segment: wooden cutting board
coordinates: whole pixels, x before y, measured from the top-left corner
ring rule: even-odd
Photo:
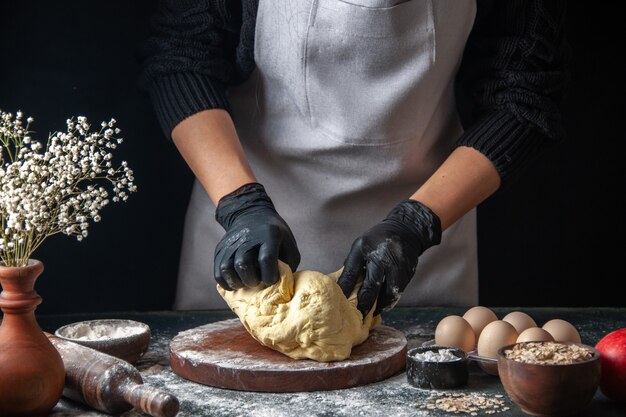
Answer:
[[[362,385],[382,380],[398,373],[404,369],[406,361],[406,339],[403,333],[388,326],[380,325],[372,329],[369,338],[362,344],[353,348],[350,359],[337,362],[319,362],[311,360],[295,360],[262,345],[250,336],[238,319],[231,319],[205,325],[179,333],[170,343],[170,361],[172,370],[183,378],[203,384],[221,388],[247,391],[270,392],[298,392],[339,389]]]

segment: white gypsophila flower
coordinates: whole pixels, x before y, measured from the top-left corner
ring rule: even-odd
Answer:
[[[115,168],[112,151],[124,141],[117,136],[121,131],[115,125],[115,119],[100,123],[100,130],[92,133],[86,116],[66,119],[66,131],[51,134],[45,146],[30,136],[29,126],[34,120],[29,116],[25,125],[23,112],[7,113],[0,111],[0,214],[3,226],[0,230],[0,260],[7,265],[16,266],[24,264],[41,243],[49,236],[60,233],[75,237],[79,242],[87,237],[90,222],[101,222],[101,210],[111,202],[127,201],[130,194],[137,191],[133,173],[124,160]]]

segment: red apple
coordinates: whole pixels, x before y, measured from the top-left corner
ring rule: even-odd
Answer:
[[[603,394],[611,399],[622,402],[626,402],[626,328],[622,328],[610,332],[599,340],[595,347],[601,353],[601,371],[600,388]]]

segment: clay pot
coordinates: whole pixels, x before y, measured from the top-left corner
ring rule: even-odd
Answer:
[[[41,298],[34,290],[35,281],[43,271],[44,267],[40,261],[32,259],[23,267],[7,267],[0,263],[0,284],[2,288],[0,295],[0,307],[4,314],[0,328],[0,417],[30,417],[47,416],[61,397],[65,375],[63,362],[60,355],[45,335],[35,319],[34,311],[41,302]]]

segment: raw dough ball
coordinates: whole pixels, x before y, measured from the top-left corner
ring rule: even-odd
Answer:
[[[249,333],[262,344],[295,359],[309,358],[319,361],[338,361],[348,358],[353,347],[365,341],[371,328],[380,322],[380,316],[373,318],[374,307],[364,320],[357,308],[357,296],[360,285],[356,287],[347,300],[336,282],[340,274],[341,270],[329,275],[314,271],[301,271],[293,273],[288,265],[279,262],[280,281],[267,288],[263,283],[253,289],[245,287],[234,291],[226,291],[218,285],[217,289],[230,307],[238,316]]]

